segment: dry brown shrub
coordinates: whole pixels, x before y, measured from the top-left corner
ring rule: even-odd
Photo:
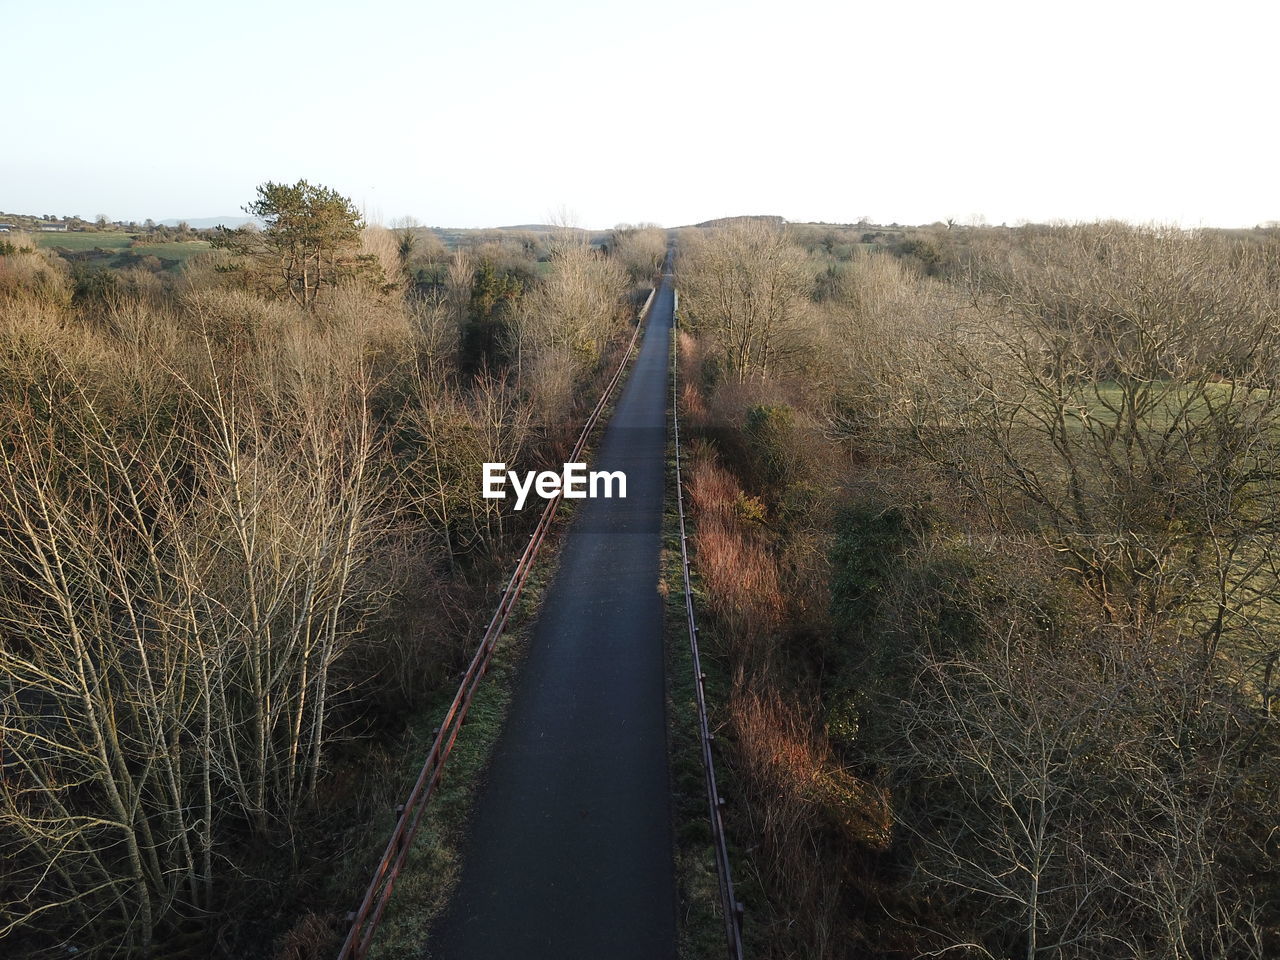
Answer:
[[[889,840],[892,823],[887,794],[867,783],[837,763],[825,738],[815,729],[812,719],[817,707],[808,710],[784,701],[777,691],[739,689],[730,702],[730,718],[742,771],[770,802],[765,804],[766,827],[784,833],[811,819],[816,811],[854,842],[884,849]]]
[[[275,960],[318,960],[336,955],[342,944],[342,937],[335,931],[332,919],[309,911],[301,917],[279,941],[275,954]]]
[[[690,503],[700,523],[705,519],[726,518],[732,513],[732,506],[742,494],[740,486],[728,472],[716,464],[713,456],[707,448],[690,447],[690,454],[687,459],[689,465],[686,488]]]
[[[699,391],[691,385],[685,383],[680,394],[680,406],[682,427],[692,430],[700,429],[706,425],[707,419],[706,410]]]
[[[66,263],[56,256],[36,249],[34,240],[26,234],[8,234],[4,240],[18,251],[0,256],[0,300],[15,300],[25,303],[62,307],[69,305],[71,292]]]
[[[757,883],[772,895],[755,920],[767,929],[765,940],[771,956],[787,957],[798,956],[828,957],[833,955],[832,937],[838,922],[840,877],[823,868],[819,812],[809,800],[806,788],[816,780],[820,764],[814,737],[795,706],[783,702],[777,694],[739,688],[729,703],[729,720],[733,735],[735,761],[749,793],[743,812],[755,850],[747,864]],[[802,926],[792,922],[798,914],[806,918]]]
[[[11,402],[0,406],[0,413],[9,413],[34,396],[40,397],[39,403],[53,404],[72,387],[99,396],[106,392],[122,397],[128,389],[114,389],[123,381],[120,351],[115,343],[98,330],[85,326],[60,306],[43,300],[0,299],[0,394]]]
[[[215,344],[242,353],[272,348],[279,344],[289,329],[299,324],[301,312],[291,304],[266,299],[246,290],[210,287],[194,289],[184,294],[179,301],[186,332],[198,338],[208,337]]]
[[[510,334],[518,367],[530,366],[544,353],[563,354],[573,360],[575,377],[597,365],[609,343],[619,332],[625,317],[624,301],[628,285],[625,272],[617,262],[600,256],[589,246],[577,240],[557,243],[553,249],[550,272],[528,292],[514,318],[515,324]]]
[[[883,792],[855,778],[837,764],[812,721],[813,708],[786,701],[775,688],[738,686],[729,703],[729,724],[732,731],[735,767],[749,794],[742,813],[754,848],[747,867],[768,897],[755,905],[754,922],[768,930],[761,942],[766,957],[847,957],[851,934],[846,885],[855,875],[851,851],[886,848],[890,834],[889,809]],[[834,833],[847,843],[834,843]]]
[[[375,296],[357,286],[334,290],[316,310],[317,329],[301,324],[293,328],[294,337],[304,341],[317,339],[319,349],[329,354],[344,355],[354,362],[366,362],[376,369],[383,370],[400,363],[413,352],[416,336],[414,320],[402,302]]]
[[[732,696],[729,713],[742,770],[753,784],[785,802],[808,806],[811,785],[819,780],[823,768],[826,751],[803,716],[799,706],[784,702],[776,691],[763,691],[742,685]],[[810,810],[798,808],[794,811],[798,816],[781,821],[776,819],[776,807],[764,824],[766,834],[789,833],[800,822],[809,820]]]
[[[612,256],[625,267],[630,275],[638,282],[650,281],[659,270],[666,255],[667,245],[667,230],[656,227],[620,225],[614,232]]]
[[[174,285],[178,293],[190,293],[194,291],[238,285],[246,279],[236,272],[227,272],[234,265],[235,257],[230,251],[215,249],[197,253],[184,261]]]
[[[372,225],[364,227],[360,239],[360,255],[373,258],[382,273],[386,283],[398,287],[403,284],[404,270],[399,251],[399,242],[394,232],[382,226]]]
[[[678,333],[676,347],[678,368],[679,412],[682,427],[689,432],[700,430],[708,425],[707,413],[697,381],[700,376],[704,355],[700,342],[688,333],[682,330]]]
[[[140,301],[153,310],[163,309],[169,305],[171,282],[171,276],[153,269],[141,267],[132,267],[118,272],[122,292],[130,299]],[[159,264],[157,258],[147,258]]]
[[[750,657],[760,662],[767,661],[785,606],[776,563],[760,536],[746,527],[739,516],[744,499],[743,493],[732,477],[704,454],[692,459],[688,477],[688,491],[696,518],[696,527],[692,540],[698,574],[706,589],[711,608],[727,627],[726,634],[742,644],[736,656],[746,656],[747,649],[755,652]]]
[[[531,406],[539,423],[549,424],[556,420],[558,412],[564,410],[571,400],[575,385],[578,367],[568,349],[549,348],[542,351],[530,364],[531,369],[523,380],[529,385]]]

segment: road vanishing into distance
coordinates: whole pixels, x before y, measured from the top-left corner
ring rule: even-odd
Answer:
[[[474,808],[458,888],[426,945],[431,960],[667,960],[676,954],[676,904],[666,728],[662,602],[657,591],[664,492],[667,382],[673,303],[669,276],[656,293],[637,361],[590,469],[626,472],[627,498],[581,500],[562,547],[558,572],[543,601],[505,723]]]

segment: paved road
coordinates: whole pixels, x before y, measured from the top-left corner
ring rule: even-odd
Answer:
[[[475,807],[460,883],[451,904],[429,940],[428,953],[435,960],[667,960],[674,957],[676,912],[666,734],[661,602],[657,592],[663,497],[667,378],[673,299],[669,282],[658,290],[638,359],[590,469],[625,470],[628,498],[582,500],[563,547],[558,574],[545,598],[505,726]]]

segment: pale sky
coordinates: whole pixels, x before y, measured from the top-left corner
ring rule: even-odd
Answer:
[[[0,211],[141,219],[235,215],[262,181],[308,179],[336,188],[384,223],[407,214],[428,225],[483,226],[545,221],[563,212],[582,227],[646,221],[672,226],[734,214],[777,214],[792,220],[922,222],[979,215],[991,222],[1105,218],[1234,226],[1280,219],[1280,7],[1270,2],[892,2],[661,0],[624,4],[601,0],[308,0],[162,0],[0,0],[5,98],[0,137]]]

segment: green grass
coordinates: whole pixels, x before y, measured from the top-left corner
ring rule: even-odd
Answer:
[[[480,683],[438,788],[432,798],[374,941],[370,956],[376,960],[416,960],[424,956],[430,927],[447,904],[461,872],[461,852],[475,795],[505,720],[524,647],[522,629],[502,635],[487,674]],[[440,691],[429,708],[419,713],[411,724],[402,771],[403,782],[410,785],[419,773],[421,760],[434,740],[434,728],[453,696],[454,690]],[[523,627],[542,592],[540,584],[527,586],[519,618]]]
[[[68,232],[64,233],[38,232],[32,235],[40,247],[59,249],[77,252],[101,248],[105,250],[126,250],[132,241],[131,235],[121,232]]]
[[[165,267],[177,267],[193,256],[212,249],[211,244],[204,240],[140,243],[135,245],[131,235],[123,232],[96,232],[70,233],[37,233],[33,235],[39,247],[66,253],[73,256],[88,254],[93,255],[89,261],[91,265],[113,268],[129,267],[136,257],[154,256],[165,262]]]
[[[1266,567],[1250,572],[1260,558],[1259,547],[1247,544],[1232,558],[1231,582],[1241,587],[1236,599],[1242,606],[1229,617],[1219,650],[1229,680],[1241,682],[1248,695],[1261,698],[1264,672],[1280,617],[1280,603],[1275,575]],[[1200,419],[1210,416],[1210,405],[1266,403],[1271,399],[1263,388],[1234,387],[1230,382],[1212,382],[1200,387],[1182,387],[1163,382],[1152,383],[1137,415],[1136,433],[1155,444],[1166,431],[1173,431],[1173,447],[1167,461],[1177,464],[1183,451],[1182,438],[1187,434],[1199,454],[1212,455],[1213,436],[1199,438]],[[1096,422],[1090,429],[1102,437],[1101,427],[1128,435],[1130,429],[1114,412],[1122,410],[1131,389],[1111,380],[1081,386],[1074,399]],[[1107,461],[1098,441],[1084,437],[1085,424],[1078,415],[1067,418],[1072,437],[1081,440],[1076,462],[1087,469],[1087,479],[1104,483]],[[1188,622],[1203,626],[1213,621],[1217,613],[1217,597],[1207,596],[1190,602],[1181,612]],[[1059,462],[1057,473],[1046,468],[1045,475],[1060,483],[1065,481],[1065,466]],[[1120,449],[1114,455],[1122,465],[1125,455]]]
[[[195,255],[211,250],[213,245],[206,241],[172,241],[156,243],[143,244],[133,248],[135,252],[144,255],[151,255],[164,259],[174,259],[183,261]]]
[[[1170,386],[1165,382],[1157,382],[1150,385],[1148,396],[1138,400],[1147,404],[1138,411],[1138,424],[1154,433],[1165,430],[1174,425],[1179,416],[1193,422],[1197,413],[1205,414],[1211,401],[1224,403],[1229,400],[1232,385],[1228,383],[1205,383],[1203,394],[1187,396],[1186,391]],[[1134,392],[1121,384],[1109,381],[1104,381],[1081,388],[1079,402],[1088,408],[1092,416],[1104,424],[1111,425],[1116,421],[1116,410],[1123,410],[1128,394]],[[1244,399],[1244,389],[1237,392],[1236,403]]]
[[[558,565],[559,543],[552,540],[535,562],[506,632],[501,636],[487,671],[479,684],[439,784],[428,805],[369,953],[372,960],[418,960],[430,956],[429,931],[447,905],[461,875],[461,858],[476,794],[504,725],[528,639],[543,598]],[[447,683],[410,722],[399,776],[405,796],[421,770],[421,764],[435,738],[434,729],[447,710],[457,688]],[[563,510],[556,527],[563,530],[571,513]]]

